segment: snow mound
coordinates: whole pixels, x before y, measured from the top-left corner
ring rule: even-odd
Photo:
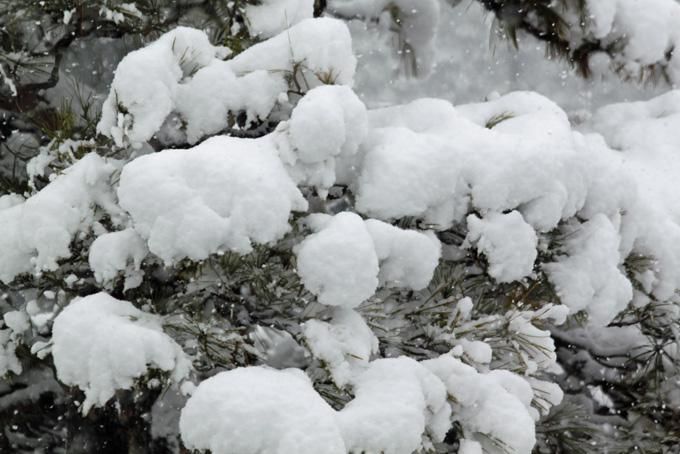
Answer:
[[[427,286],[439,261],[440,243],[434,235],[404,230],[376,220],[364,221],[355,213],[343,212],[332,217],[325,215],[312,215],[308,221],[317,232],[306,237],[296,249],[298,273],[307,289],[316,295],[321,303],[334,306],[355,307],[373,295],[379,285],[411,288],[417,291]]]
[[[346,405],[338,414],[338,420],[349,452],[381,452],[387,454],[410,454],[422,447],[424,434],[429,434],[432,442],[441,442],[451,425],[451,407],[447,401],[446,388],[440,379],[421,364],[410,358],[402,357],[375,360],[369,364],[368,368],[353,381],[355,398]]]
[[[565,256],[560,258],[555,262],[544,265],[549,278],[555,287],[561,302],[575,312],[586,309],[592,322],[604,326],[608,324],[620,311],[624,309],[633,296],[632,285],[618,267],[622,261],[619,251],[620,237],[615,227],[605,215],[598,214],[586,223],[574,228],[565,241]]]
[[[518,454],[530,454],[535,444],[535,432],[534,421],[529,406],[532,396],[531,386],[520,377],[507,371],[493,371],[487,374],[479,373],[473,368],[447,354],[435,359],[425,361],[421,363],[444,382],[447,391],[453,398],[453,419],[461,424],[465,438],[471,442],[476,441],[483,447],[484,452],[495,453],[510,452]]]
[[[112,138],[118,146],[124,146],[128,141],[134,144],[150,139],[173,109],[173,100],[180,80],[190,73],[209,64],[215,56],[215,49],[204,32],[186,27],[178,27],[144,48],[131,52],[122,59],[116,70],[109,94],[103,105],[101,118],[97,126],[97,131]]]
[[[470,214],[467,218],[468,232],[466,243],[475,245],[478,251],[486,256],[489,263],[488,274],[499,282],[510,282],[522,279],[532,273],[534,262],[537,256],[536,248],[538,239],[535,230],[525,222],[521,214],[515,211],[505,214],[490,212],[482,219]]]
[[[109,178],[116,168],[104,159],[92,153],[85,156],[35,195],[25,201],[0,210],[0,223],[2,230],[0,237],[0,279],[7,284],[21,273],[57,270],[58,265],[57,261],[71,256],[70,243],[78,232],[88,231],[94,219],[96,206],[111,208],[112,204],[112,196],[109,186]]]
[[[190,363],[179,346],[163,332],[160,321],[157,317],[137,309],[130,302],[117,300],[104,292],[73,300],[55,319],[52,331],[52,353],[58,379],[67,386],[76,386],[84,391],[86,397],[82,407],[83,413],[87,413],[92,406],[102,406],[113,396],[116,390],[132,388],[135,381],[152,369],[169,372],[172,380],[178,381],[189,375]]]
[[[536,94],[519,92],[510,94],[495,101],[455,108],[445,101],[425,99],[401,106],[369,111],[371,129],[364,145],[366,155],[356,184],[357,210],[381,219],[417,216],[444,229],[461,220],[474,208],[483,213],[517,209],[535,230],[545,231],[554,228],[561,219],[573,216],[583,204],[587,190],[587,175],[575,148],[573,136],[567,117],[556,105]]]
[[[444,384],[429,370],[409,357],[374,360],[353,381],[355,398],[339,412],[334,411],[314,389],[306,375],[298,369],[275,370],[264,367],[244,367],[221,373],[201,383],[197,388],[181,412],[180,429],[184,443],[189,449],[207,449],[216,454],[259,454],[377,452],[388,454],[410,454],[423,446],[423,437],[426,432],[433,442],[442,441],[450,426],[450,409]]]
[[[415,290],[421,290],[428,285],[439,262],[441,250],[440,242],[432,232],[419,232],[411,230],[405,230],[374,219],[369,219],[364,222],[373,240],[379,261],[380,270],[379,275],[380,284],[389,287],[403,287]]]
[[[12,331],[7,329],[0,329],[0,376],[4,377],[7,373],[11,372],[18,375],[22,372],[22,365],[15,352],[17,345],[16,339],[14,339]]]
[[[354,179],[355,156],[368,131],[368,120],[365,106],[349,87],[324,85],[312,89],[300,100],[292,113],[290,120],[279,124],[276,132],[282,136],[278,142],[281,158],[286,163],[290,173],[297,183],[315,186],[323,191],[334,185],[340,176],[340,182],[346,183]]]
[[[134,229],[129,228],[121,231],[106,233],[96,238],[90,247],[88,261],[97,282],[106,284],[114,279],[122,271],[126,271],[126,278],[125,289],[134,288],[141,280],[142,276],[140,271],[141,263],[149,252],[144,241]]]
[[[168,150],[140,157],[127,164],[122,171],[118,193],[120,205],[130,213],[136,231],[147,241],[149,250],[169,264],[182,259],[203,260],[211,254],[229,250],[245,254],[251,250],[251,242],[266,243],[280,239],[290,228],[288,221],[291,211],[304,211],[308,206],[295,184],[291,181],[268,138],[250,140],[218,136],[207,140],[193,148],[185,150]]]
[[[319,231],[306,237],[296,249],[297,261],[297,272],[306,288],[317,296],[319,301],[324,304],[352,308],[357,306],[374,294],[378,285],[379,264],[372,238],[366,228],[363,220],[358,215],[351,213],[340,213],[325,221],[326,225]]]
[[[184,445],[190,449],[208,449],[214,454],[287,454],[291,453],[310,454],[326,453],[331,454],[343,454],[347,451],[337,424],[335,412],[317,393],[304,373],[296,369],[276,370],[260,367],[246,367],[220,373],[202,382],[197,388],[181,412],[180,429]]]
[[[361,316],[353,310],[339,307],[335,309],[332,320],[328,323],[313,319],[306,322],[303,327],[303,332],[307,343],[314,356],[325,363],[329,370],[335,384],[340,387],[347,385],[358,372],[367,365],[372,355],[378,351],[378,340]]]
[[[653,270],[653,277],[645,290],[652,293],[659,299],[668,299],[680,285],[680,206],[677,202],[677,177],[680,173],[680,155],[677,151],[680,145],[677,132],[680,127],[680,91],[675,90],[645,102],[612,104],[597,111],[587,126],[603,135],[608,145],[613,148],[609,153],[622,164],[618,174],[625,174],[635,182],[641,197],[637,204],[628,203],[627,214],[624,218],[626,229],[622,231],[624,247],[622,251],[624,255],[632,250],[655,259],[657,263]]]

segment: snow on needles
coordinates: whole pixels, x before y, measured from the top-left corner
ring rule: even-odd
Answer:
[[[168,150],[140,157],[127,164],[122,171],[118,193],[120,205],[130,213],[135,229],[148,243],[148,249],[169,264],[182,259],[203,260],[211,254],[228,250],[244,253],[251,251],[251,242],[266,243],[280,239],[290,228],[288,219],[292,210],[306,211],[307,203],[284,169],[283,165],[276,155],[268,138],[256,139],[240,139],[218,135],[189,150]]]
[[[77,386],[86,393],[82,408],[83,413],[87,413],[91,407],[104,405],[118,389],[128,389],[151,368],[170,373],[171,380],[178,381],[186,377],[190,368],[190,363],[179,346],[170,337],[163,333],[159,318],[135,308],[130,302],[118,300],[104,293],[100,293],[74,300],[56,317],[52,331],[52,355],[59,380],[68,386]]]
[[[226,129],[230,112],[245,111],[249,121],[266,118],[286,96],[291,79],[310,81],[292,114],[269,135],[253,140],[217,135],[192,148],[160,151],[135,158],[122,167],[115,201],[111,187],[116,164],[90,153],[30,198],[6,197],[0,200],[0,279],[7,283],[20,274],[56,269],[58,260],[70,257],[70,244],[80,231],[86,239],[99,209],[121,215],[113,224],[122,230],[99,235],[91,244],[88,261],[98,284],[108,285],[125,271],[125,290],[141,282],[141,264],[149,252],[170,265],[187,258],[197,262],[227,251],[245,254],[256,244],[272,244],[291,231],[291,213],[310,209],[299,186],[311,186],[322,199],[334,184],[343,184],[354,204],[336,215],[311,214],[302,221],[313,232],[295,240],[296,269],[301,281],[331,315],[330,320],[307,319],[298,332],[314,359],[324,363],[334,383],[354,396],[341,410],[331,409],[302,370],[245,367],[222,372],[200,383],[181,414],[180,429],[186,447],[221,453],[258,454],[373,452],[408,454],[441,441],[455,421],[463,430],[465,453],[496,452],[492,440],[518,454],[530,454],[535,442],[536,393],[541,392],[548,407],[561,401],[561,393],[550,384],[502,370],[491,370],[500,349],[475,337],[450,339],[453,351],[422,363],[404,356],[379,358],[378,340],[359,307],[382,287],[416,290],[427,288],[439,263],[442,248],[436,232],[456,227],[467,234],[463,246],[484,257],[489,275],[503,284],[544,272],[564,305],[503,313],[513,339],[531,339],[530,347],[514,345],[529,375],[556,365],[555,346],[549,331],[533,325],[544,318],[564,322],[566,311],[588,313],[590,326],[606,326],[635,296],[624,262],[631,253],[651,257],[655,266],[639,279],[646,292],[662,301],[680,289],[680,213],[674,196],[678,166],[676,133],[680,120],[677,92],[646,103],[605,108],[577,133],[560,107],[535,93],[517,92],[487,102],[456,107],[443,100],[421,99],[405,105],[369,110],[350,88],[356,63],[346,25],[335,19],[309,19],[311,2],[288,0],[277,7],[305,6],[282,33],[280,17],[262,17],[255,6],[247,10],[257,33],[268,38],[227,61],[228,50],[211,45],[204,32],[179,27],[121,61],[97,129],[121,147],[141,145],[163,129],[172,115],[182,117],[186,142],[192,144]],[[54,320],[52,354],[59,379],[86,392],[83,410],[106,403],[118,389],[129,389],[151,369],[163,371],[177,382],[189,373],[189,362],[177,344],[162,331],[161,319],[101,293],[71,301]],[[0,372],[21,370],[13,348],[21,325],[16,314],[4,319],[9,328],[0,330]],[[631,1],[603,2],[595,31],[604,38],[627,20],[621,9]],[[425,47],[430,38],[408,13],[403,18],[408,45]],[[342,5],[375,17],[388,3],[356,1],[332,2],[339,13]],[[473,300],[464,298],[459,302],[459,322],[472,323]],[[640,33],[634,32],[626,43],[631,56],[659,49],[638,49]],[[426,230],[405,230],[391,223],[411,216]],[[422,2],[425,21],[432,19],[432,2]],[[402,10],[422,3],[405,0],[395,2]],[[540,267],[534,267],[539,253],[552,252]],[[653,0],[675,14],[666,0]]]
[[[249,121],[266,118],[281,97],[287,95],[287,76],[302,77],[313,86],[321,84],[321,80],[332,80],[338,83],[351,84],[356,64],[351,48],[351,39],[346,26],[341,21],[324,18],[320,19],[305,19],[283,32],[248,49],[229,61],[222,60],[231,53],[228,49],[211,45],[204,31],[183,27],[179,27],[163,35],[155,42],[126,56],[118,65],[109,95],[103,105],[101,118],[97,126],[98,132],[111,137],[119,148],[129,144],[138,146],[152,138],[161,128],[171,113],[179,113],[186,124],[185,132],[188,143],[195,143],[204,136],[217,133],[225,127],[224,123],[229,112],[245,111]],[[298,64],[304,76],[293,73]]]
[[[91,153],[82,158],[38,193],[25,201],[0,210],[0,223],[2,230],[0,237],[0,280],[7,283],[11,281],[19,274],[33,271],[37,273],[54,270],[58,267],[57,261],[71,256],[70,244],[76,234],[84,230],[88,231],[94,220],[96,206],[108,208],[116,211],[109,179],[117,167],[94,153]]]
[[[478,251],[486,255],[489,263],[489,274],[499,282],[510,282],[518,280],[531,274],[537,254],[537,236],[533,228],[525,222],[521,214],[515,211],[505,214],[490,212],[482,220],[474,215],[467,216],[468,233],[466,244],[475,244]]]
[[[357,214],[346,212],[331,217],[324,215],[312,215],[308,221],[317,232],[306,237],[296,250],[299,276],[307,289],[318,296],[319,302],[329,305],[354,308],[374,294],[379,284],[398,287],[405,287],[419,290],[427,286],[438,263],[440,252],[440,242],[435,235],[403,230],[377,220],[363,221]]]
[[[180,429],[185,446],[190,449],[209,449],[212,454],[286,454],[290,453],[311,454],[325,453],[332,454],[345,454],[347,451],[336,421],[335,412],[314,389],[308,377],[298,369],[275,370],[262,367],[247,367],[220,373],[202,382],[193,394],[181,412]]]
[[[677,83],[680,77],[680,61],[672,50],[680,45],[680,29],[677,24],[680,19],[680,6],[675,0],[647,0],[643,2],[638,0],[587,0],[588,19],[585,24],[585,30],[591,39],[597,40],[605,49],[616,44],[623,49],[610,55],[612,65],[629,74],[636,75],[644,68],[654,64],[664,66],[671,80]]]
[[[534,396],[531,385],[523,378],[508,371],[494,371],[483,374],[447,354],[437,358],[421,362],[405,357],[377,359],[358,368],[351,381],[354,397],[339,411],[332,410],[314,389],[306,375],[297,369],[275,370],[264,367],[244,367],[220,373],[200,384],[182,411],[180,426],[182,437],[188,448],[209,449],[216,454],[242,453],[281,454],[292,452],[381,452],[387,454],[411,454],[424,446],[424,433],[431,444],[441,442],[455,420],[460,423],[467,438],[483,445],[488,452],[499,452],[490,440],[501,443],[513,453],[529,454],[535,442],[534,419],[537,413],[530,405]],[[449,405],[448,395],[455,397],[455,404]],[[555,404],[562,397],[553,391]]]
[[[312,89],[300,100],[292,113],[289,121],[280,123],[277,128],[275,135],[280,156],[297,183],[315,186],[323,195],[334,183],[348,183],[354,179],[356,172],[356,154],[368,131],[368,120],[366,107],[348,86],[324,85]]]
[[[420,447],[423,433],[426,429],[437,442],[443,439],[449,426],[450,408],[446,400],[446,387],[433,373],[416,361],[406,357],[374,360],[354,382],[356,398],[338,412],[332,409],[313,388],[309,378],[297,369],[275,370],[262,367],[244,367],[221,373],[201,383],[182,411],[180,428],[185,446],[195,449],[208,449],[215,454],[257,454],[379,452],[387,454],[410,454]]]

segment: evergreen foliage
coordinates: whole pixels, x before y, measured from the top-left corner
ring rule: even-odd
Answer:
[[[247,254],[225,251],[201,260],[184,259],[170,267],[151,254],[141,264],[141,283],[132,289],[122,273],[103,287],[88,264],[88,252],[99,231],[116,231],[111,213],[99,207],[94,212],[95,227],[76,236],[70,244],[71,257],[60,261],[57,270],[19,276],[10,283],[0,283],[0,313],[29,310],[51,314],[42,326],[33,326],[13,339],[23,372],[8,372],[0,386],[0,452],[150,452],[184,452],[178,433],[155,435],[150,431],[153,408],[175,389],[167,372],[156,369],[138,380],[132,390],[119,390],[107,405],[81,415],[82,390],[59,383],[49,347],[52,322],[74,298],[95,294],[104,288],[113,297],[131,302],[139,309],[162,318],[164,331],[190,356],[197,383],[224,370],[264,364],[277,368],[303,367],[318,392],[337,411],[354,398],[352,391],[335,383],[330,366],[314,356],[301,327],[311,319],[330,320],[334,311],[319,303],[297,274],[295,247],[312,232],[296,215],[291,216],[289,234],[272,244],[257,245]],[[671,403],[678,391],[678,338],[680,327],[676,300],[659,300],[645,284],[644,275],[657,265],[652,257],[632,253],[623,264],[628,278],[649,303],[643,306],[631,304],[608,326],[637,327],[648,342],[627,353],[605,353],[573,334],[585,325],[586,313],[571,314],[566,324],[558,327],[547,314],[561,299],[542,266],[560,256],[571,225],[585,220],[574,219],[539,235],[539,254],[531,277],[505,283],[491,277],[489,258],[465,242],[469,232],[464,221],[444,230],[420,217],[401,217],[390,222],[401,228],[432,234],[459,255],[442,258],[425,290],[383,288],[357,309],[379,340],[379,357],[409,356],[421,362],[451,352],[457,338],[483,342],[492,347],[491,369],[503,369],[538,380],[557,381],[567,397],[554,408],[547,394],[542,402],[538,385],[532,406],[538,410],[536,453],[644,452],[671,453],[680,446],[680,411]],[[110,138],[96,132],[101,100],[69,77],[64,62],[72,46],[93,38],[105,38],[137,49],[181,24],[205,30],[213,44],[231,48],[229,60],[263,39],[250,33],[244,8],[261,2],[233,0],[162,1],[0,0],[0,146],[0,194],[34,195],[90,152],[125,162],[137,155],[133,148],[116,148]],[[583,33],[586,10],[585,0],[477,0],[496,17],[497,32],[518,47],[527,35],[545,43],[548,55],[569,61],[583,77],[591,76],[590,57],[596,53],[618,54],[620,42],[605,44]],[[330,214],[356,210],[356,194],[345,184],[331,186],[328,197],[310,185],[301,187],[312,212]],[[254,139],[272,132],[290,113],[283,110],[250,122],[244,112],[232,112],[220,134]],[[512,323],[522,316],[537,330],[550,331],[562,372],[531,369],[553,353],[542,341],[515,329]],[[298,100],[311,88],[300,65],[287,78],[290,99]],[[427,452],[458,452],[464,429],[455,424],[443,442],[431,444]],[[71,84],[72,101],[55,105],[45,92],[59,84]],[[641,66],[640,78],[669,78],[663,64]],[[489,118],[484,125],[491,131],[517,115],[510,110]],[[155,135],[147,152],[185,146]],[[44,156],[44,171],[26,172],[26,163],[37,156]],[[418,74],[417,51],[405,40],[400,43],[412,56],[410,74]],[[323,1],[314,2],[315,15],[340,15]],[[335,84],[338,74],[321,73],[313,84]],[[389,12],[398,32],[401,19],[394,3]],[[480,360],[466,351],[459,358],[476,367]],[[471,313],[463,315],[461,300],[472,299]],[[21,134],[28,138],[19,152],[15,138]],[[499,440],[489,440],[502,451],[512,452]],[[119,168],[112,173],[111,184],[118,184]]]

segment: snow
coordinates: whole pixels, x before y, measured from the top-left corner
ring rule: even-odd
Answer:
[[[130,53],[119,63],[109,94],[102,108],[102,115],[97,127],[97,131],[112,138],[117,146],[122,147],[129,144],[138,147],[158,133],[172,112],[180,113],[185,125],[186,139],[191,145],[207,135],[215,134],[228,127],[228,113],[245,111],[249,122],[266,118],[288,88],[287,77],[300,62],[304,79],[311,84],[306,90],[327,81],[343,84],[351,84],[356,62],[351,50],[351,39],[344,23],[328,18],[303,20],[275,36],[249,48],[231,60],[223,61],[229,50],[211,45],[206,34],[202,31],[185,27],[179,27],[163,35],[150,45]],[[253,6],[251,12],[258,11],[259,6]]]
[[[149,252],[144,241],[133,229],[129,228],[121,231],[109,232],[97,237],[90,247],[89,254],[89,264],[95,276],[97,282],[105,284],[114,280],[121,271],[126,271],[126,278],[125,289],[136,287],[135,283],[140,283],[143,276],[140,271],[141,263]]]
[[[680,157],[677,152],[678,143],[677,130],[680,125],[680,92],[674,90],[645,102],[611,104],[599,109],[586,126],[590,129],[602,134],[608,146],[615,150],[611,152],[621,163],[620,173],[625,173],[634,182],[641,196],[638,204],[628,203],[628,211],[631,215],[624,218],[626,230],[622,230],[625,247],[621,253],[626,254],[631,250],[655,258],[658,263],[648,280],[648,289],[659,299],[669,299],[680,282],[680,248],[675,247],[680,239],[680,208],[676,201],[677,186],[675,177],[680,171]]]
[[[369,111],[371,129],[365,145],[366,154],[356,186],[358,209],[366,214],[384,219],[412,216],[420,216],[444,229],[467,214],[471,205],[482,212],[518,209],[529,224],[538,230],[545,231],[555,227],[561,218],[573,216],[583,203],[587,188],[586,170],[578,160],[570,126],[565,114],[556,105],[534,93],[513,93],[491,102],[454,108],[445,101],[424,99],[404,105]],[[497,124],[490,129],[486,126],[494,119]]]
[[[17,344],[12,337],[12,331],[7,329],[0,329],[0,376],[4,376],[10,372],[19,375],[22,371],[22,366],[15,353]]]
[[[440,244],[434,234],[403,230],[380,221],[370,219],[365,221],[355,213],[344,212],[331,217],[327,215],[313,215],[308,222],[319,231],[306,237],[296,249],[297,261],[297,271],[307,289],[316,295],[322,304],[354,308],[374,294],[378,286],[403,287],[419,290],[428,285],[440,258]]]
[[[540,310],[535,312],[527,311],[512,313],[508,327],[512,344],[515,348],[522,356],[521,361],[525,366],[527,373],[532,373],[539,369],[549,370],[555,365],[557,357],[554,342],[549,331],[537,328],[531,321],[535,318],[540,318],[542,316]]]
[[[378,285],[379,264],[373,241],[361,217],[352,213],[339,213],[329,220],[323,229],[306,237],[296,250],[297,262],[297,271],[306,289],[315,294],[322,304],[352,308],[357,306],[374,294]]]
[[[560,404],[564,397],[564,393],[558,384],[541,380],[531,377],[526,377],[526,380],[530,383],[534,396],[534,400],[540,402],[540,403],[536,405],[541,416],[545,416],[550,412],[550,408]]]
[[[483,454],[483,450],[481,444],[477,441],[465,439],[461,439],[459,447],[458,454]]]
[[[404,287],[420,291],[428,285],[439,262],[441,247],[439,241],[433,232],[421,232],[401,229],[386,223],[373,219],[368,219],[365,223],[374,243],[379,262],[380,271],[379,276],[380,283],[389,287]]]
[[[30,323],[26,314],[21,311],[9,311],[3,314],[4,329],[0,329],[0,378],[11,372],[18,375],[22,372],[23,368],[21,363],[15,352],[17,348],[21,343],[20,336],[30,328]]]
[[[173,110],[177,111],[186,123],[186,140],[192,145],[204,137],[215,134],[226,128],[229,113],[242,111],[246,113],[246,121],[249,123],[258,119],[265,119],[276,105],[279,95],[287,90],[287,86],[283,78],[271,75],[268,71],[256,70],[239,77],[233,73],[228,62],[214,61],[212,64],[198,70],[191,79],[177,86]]]
[[[356,60],[351,49],[351,37],[344,21],[329,18],[317,18],[313,19],[305,19],[279,34],[267,40],[254,45],[230,60],[230,66],[237,76],[257,70],[264,70],[276,74],[292,74],[298,65],[303,79],[309,85],[302,88],[309,89],[322,84],[322,80],[332,79],[336,84],[351,85],[356,67]]]
[[[592,323],[605,326],[626,306],[633,296],[631,284],[619,268],[622,259],[619,253],[619,235],[615,227],[606,216],[599,214],[584,224],[571,228],[564,241],[565,255],[553,263],[544,264],[544,268],[553,284],[562,303],[575,313],[581,310],[586,310]]]
[[[428,433],[434,442],[441,442],[450,427],[451,408],[448,404],[446,390],[443,383],[423,365],[408,357],[379,359],[371,362],[367,370],[357,377],[354,382],[354,398],[337,414],[348,452],[381,452],[387,454],[409,454],[418,450],[422,445],[423,433]]]
[[[433,442],[441,442],[450,426],[451,411],[443,383],[427,368],[410,358],[401,357],[372,361],[352,381],[355,398],[337,413],[316,393],[308,377],[298,369],[273,370],[264,366],[239,368],[220,373],[200,383],[181,412],[180,429],[184,443],[189,449],[209,449],[214,453],[252,453],[381,452],[388,454],[410,454],[423,446],[423,434],[427,433]]]
[[[528,396],[528,389],[523,385],[518,385],[520,378],[516,376],[510,379],[510,372],[493,372],[486,374],[479,373],[473,368],[447,354],[435,359],[424,361],[423,365],[429,369],[444,382],[448,393],[454,398],[452,418],[459,422],[463,429],[465,438],[471,441],[476,441],[482,445],[484,452],[499,453],[504,450],[490,440],[496,439],[507,451],[519,454],[531,454],[535,441],[535,433],[534,422],[529,410],[525,404]]]
[[[680,31],[677,24],[680,19],[680,6],[674,0],[651,0],[644,2],[636,0],[587,0],[586,7],[589,13],[586,29],[593,37],[601,41],[604,48],[613,43],[622,40],[622,49],[613,55],[612,66],[618,65],[625,71],[634,74],[646,66],[656,64],[665,66],[674,82],[680,75],[680,62],[668,51],[680,44]]]
[[[16,334],[22,334],[30,328],[30,321],[26,313],[22,311],[18,311],[10,311],[3,314],[3,320],[6,327]]]
[[[339,307],[334,310],[332,320],[328,323],[313,319],[306,322],[303,327],[303,332],[307,343],[314,357],[324,362],[328,368],[335,384],[340,387],[347,385],[359,371],[367,365],[372,355],[378,351],[378,340],[361,316],[352,309]]]
[[[492,359],[492,348],[486,343],[482,341],[471,341],[465,338],[456,339],[456,345],[462,347],[463,352],[460,353],[465,355],[473,362],[479,364],[489,364]]]
[[[308,206],[295,184],[291,181],[268,138],[256,139],[241,139],[218,135],[195,147],[184,150],[168,150],[140,157],[127,164],[122,170],[118,192],[120,206],[130,213],[135,230],[147,243],[149,250],[169,264],[185,258],[200,260],[207,258],[210,254],[227,251],[246,253],[252,249],[252,242],[265,244],[279,239],[291,229],[288,222],[291,211],[304,211]]]
[[[291,230],[291,214],[310,210],[299,186],[324,200],[333,184],[347,185],[348,210],[335,215],[311,214],[302,221],[313,233],[295,240],[296,270],[305,288],[327,307],[309,305],[293,329],[256,324],[248,333],[258,360],[276,368],[322,364],[334,384],[354,398],[337,412],[328,405],[302,370],[247,367],[221,372],[197,385],[183,383],[182,392],[192,394],[180,416],[181,435],[188,449],[209,449],[212,453],[367,452],[410,454],[442,441],[454,420],[462,427],[461,454],[533,451],[536,420],[564,398],[558,385],[534,377],[558,370],[555,344],[545,323],[564,324],[569,314],[585,311],[589,322],[564,337],[585,343],[595,352],[624,354],[647,341],[638,327],[605,328],[634,298],[633,286],[624,272],[624,260],[631,253],[649,256],[654,266],[637,277],[644,291],[661,302],[674,297],[680,287],[680,209],[677,203],[680,92],[674,91],[650,101],[606,106],[574,129],[565,112],[548,99],[530,91],[490,96],[487,102],[456,106],[445,100],[424,98],[402,105],[370,109],[352,88],[356,62],[347,25],[332,18],[312,19],[312,0],[266,0],[245,10],[250,28],[262,41],[227,61],[229,50],[211,45],[205,32],[179,27],[125,58],[119,65],[97,129],[121,147],[137,147],[180,124],[171,141],[193,144],[226,129],[232,113],[244,111],[249,122],[263,119],[275,112],[284,118],[273,133],[255,140],[216,136],[188,149],[166,150],[136,157],[122,167],[117,192],[121,213],[112,201],[118,163],[90,154],[83,158],[34,196],[0,196],[0,279],[8,283],[21,273],[58,269],[58,261],[70,257],[71,240],[95,233],[88,259],[98,285],[108,287],[123,273],[126,291],[142,282],[141,264],[150,252],[171,266],[184,259],[198,261],[228,251],[248,254],[254,245],[278,242]],[[63,294],[48,290],[40,296],[54,305],[43,311],[33,299],[24,312],[6,312],[0,335],[0,374],[22,371],[15,353],[21,332],[45,328],[55,315],[52,352],[59,380],[86,392],[83,412],[108,401],[120,389],[129,389],[151,369],[166,371],[175,382],[188,376],[189,361],[176,343],[162,331],[162,319],[102,293],[74,300],[59,314]],[[444,304],[457,302],[447,324],[450,353],[423,362],[381,351],[372,327],[381,313],[365,321],[360,312],[375,307],[386,291],[359,309],[381,289],[395,287],[418,291],[427,287],[443,254],[436,232],[455,226],[468,231],[463,247],[484,256],[489,266],[482,270],[501,284],[532,277],[539,249],[553,260],[541,265],[562,302],[522,311],[522,300],[507,314],[477,314],[472,299],[458,294]],[[615,62],[633,63],[625,70],[665,60],[678,35],[679,6],[669,0],[650,0],[668,17],[646,16],[647,7],[633,0],[588,1],[592,16],[584,32],[623,47]],[[418,75],[434,70],[433,44],[438,32],[439,1],[334,0],[329,9],[338,15],[359,16],[384,24],[398,8],[401,45],[411,49]],[[52,157],[43,152],[28,165],[29,177],[42,174]],[[404,230],[390,223],[410,216],[430,230]],[[96,221],[101,209],[115,215],[111,233]],[[504,337],[486,337],[485,328],[502,324]],[[666,67],[674,75],[680,68],[673,57]],[[651,299],[637,290],[636,307]],[[72,287],[77,279],[73,273],[62,280]],[[513,371],[503,369],[511,350]],[[397,303],[412,297],[401,291]],[[405,303],[417,308],[419,296]],[[385,320],[387,330],[400,320]]]
[[[332,454],[343,454],[347,451],[337,424],[335,412],[315,391],[310,380],[298,369],[275,370],[264,367],[245,367],[220,373],[200,383],[182,411],[180,421],[180,430],[185,446],[190,449],[208,449],[214,454],[285,454],[289,453],[314,454],[322,452]]]
[[[522,279],[532,273],[537,254],[537,235],[533,228],[527,224],[520,213],[515,210],[506,214],[491,212],[481,219],[473,214],[467,216],[468,233],[465,244],[475,245],[478,252],[485,255],[489,263],[488,274],[499,282],[510,282]]]
[[[365,106],[349,87],[336,85],[323,85],[312,89],[298,102],[289,121],[280,123],[276,130],[282,137],[278,142],[280,155],[297,183],[315,186],[323,192],[337,182],[346,183],[354,179],[355,156],[368,131],[368,120]]]
[[[246,5],[245,12],[250,35],[263,38],[267,38],[277,34],[305,19],[313,17],[314,0],[265,0],[258,4],[254,5],[250,4]]]
[[[81,409],[85,415],[94,406],[103,406],[119,389],[130,389],[134,383],[151,369],[157,369],[168,373],[172,381],[179,382],[189,374],[190,363],[179,346],[168,336],[164,334],[158,317],[135,308],[130,302],[118,300],[105,293],[99,293],[74,300],[55,318],[52,330],[52,354],[58,379],[67,386],[76,386],[84,391],[86,397]]]
[[[0,196],[0,211],[10,208],[14,206],[19,205],[25,201],[25,200],[20,194],[11,193]]]
[[[461,318],[463,320],[469,320],[474,305],[472,299],[469,297],[464,297],[457,302],[456,309],[456,316]]]
[[[488,102],[454,107],[445,101],[424,99],[400,106],[369,110],[369,133],[361,148],[358,177],[351,186],[356,192],[356,208],[363,214],[384,220],[411,216],[420,217],[438,229],[445,229],[467,217],[468,243],[488,259],[490,275],[500,282],[511,282],[531,275],[540,235],[558,228],[566,238],[574,228],[560,225],[577,215],[586,221],[585,227],[598,232],[588,247],[581,244],[589,234],[571,242],[565,239],[564,256],[545,267],[572,313],[585,309],[598,324],[607,323],[633,299],[631,285],[619,269],[630,252],[652,257],[660,264],[643,279],[658,299],[668,299],[680,285],[680,249],[668,246],[668,238],[680,238],[673,174],[678,162],[673,150],[677,94],[672,93],[646,103],[605,107],[583,126],[586,135],[573,131],[564,112],[551,102],[533,93],[520,92],[494,98]],[[603,131],[604,138],[592,131]]]
[[[113,205],[112,196],[109,186],[109,178],[115,169],[114,165],[92,152],[84,157],[65,171],[39,192],[25,201],[0,210],[0,223],[3,227],[3,233],[0,237],[0,280],[8,284],[19,274],[31,272],[37,273],[58,269],[58,260],[71,257],[70,243],[77,233],[88,230],[93,221],[95,214],[94,210],[96,206],[109,208]]]
[[[179,82],[186,72],[206,66],[215,57],[215,51],[204,32],[186,27],[179,27],[161,36],[157,41],[141,49],[130,53],[121,60],[116,71],[109,95],[103,105],[101,118],[97,126],[97,131],[114,139],[117,146],[122,146],[129,140],[133,145],[150,139],[173,109],[173,99]]]

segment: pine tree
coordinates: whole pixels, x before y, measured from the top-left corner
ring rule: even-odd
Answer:
[[[0,328],[0,451],[17,452],[310,452],[433,452],[486,453],[673,452],[680,444],[678,394],[678,225],[668,202],[634,189],[637,176],[620,165],[651,129],[670,150],[680,99],[675,91],[640,105],[613,105],[595,113],[590,124],[601,136],[576,133],[561,108],[537,94],[517,93],[454,109],[449,102],[433,99],[369,110],[351,88],[355,62],[345,20],[388,23],[407,77],[426,77],[431,68],[438,8],[464,7],[453,1],[156,1],[0,1],[0,151],[0,281],[3,324]],[[680,8],[673,0],[658,0],[661,38],[644,41],[644,21],[630,22],[635,6],[622,0],[615,10],[598,9],[594,1],[478,0],[496,19],[494,31],[518,47],[526,37],[544,42],[550,56],[560,56],[587,78],[602,61],[623,77],[675,82],[673,51]],[[112,81],[103,94],[68,76],[71,53],[92,38],[105,38],[115,47],[136,49],[114,66],[102,63],[97,76]],[[68,102],[55,103],[54,88],[69,93]]]

